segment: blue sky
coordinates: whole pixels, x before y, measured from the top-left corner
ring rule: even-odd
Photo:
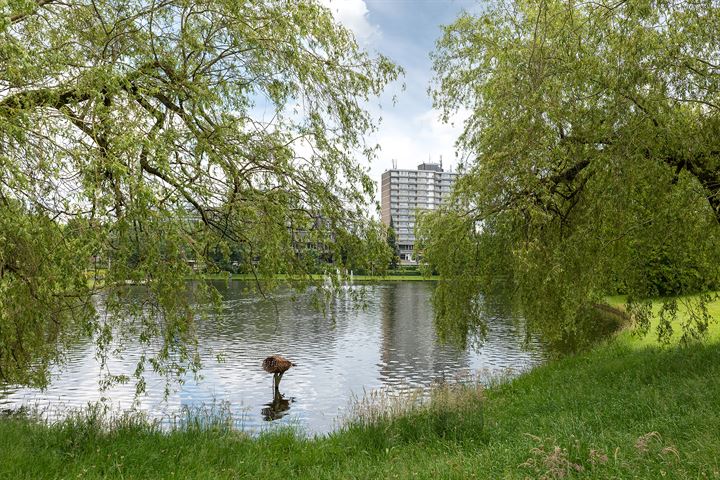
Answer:
[[[429,55],[441,33],[441,26],[452,22],[461,11],[477,12],[482,6],[481,0],[320,0],[330,8],[338,21],[353,31],[359,42],[366,50],[383,53],[405,69],[404,83],[406,87],[402,92],[400,82],[389,87],[382,100],[382,110],[370,106],[370,111],[383,117],[379,132],[372,138],[383,148],[378,158],[370,167],[372,177],[379,181],[381,173],[391,167],[393,159],[397,160],[398,168],[414,168],[429,157],[436,162],[442,154],[445,169],[456,166],[454,142],[460,130],[461,118],[456,119],[455,126],[442,124],[427,92],[433,74]],[[391,100],[393,93],[398,99],[394,106]]]

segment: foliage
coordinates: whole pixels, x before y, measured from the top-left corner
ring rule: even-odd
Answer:
[[[447,120],[459,110],[469,113],[458,143],[466,156],[465,174],[457,181],[453,203],[437,213],[424,216],[420,228],[426,259],[446,279],[436,298],[439,314],[451,319],[459,307],[472,313],[477,293],[496,290],[500,281],[514,294],[524,315],[552,341],[577,335],[584,315],[608,293],[621,291],[635,298],[702,290],[718,283],[720,260],[720,129],[720,36],[720,6],[711,1],[686,3],[669,0],[576,3],[564,0],[502,0],[475,17],[465,13],[446,29],[433,59],[437,77],[433,98]],[[648,319],[639,308],[634,317],[641,330],[647,329]]]
[[[396,269],[398,266],[400,261],[399,254],[399,248],[397,244],[397,237],[394,228],[391,226],[387,228],[387,243],[392,253],[392,256],[388,267],[391,269]]]
[[[49,363],[57,354],[57,348],[68,344],[77,332],[66,329],[66,319],[73,316],[81,328],[89,324],[95,313],[94,306],[89,297],[90,292],[84,272],[84,267],[97,245],[85,241],[82,234],[83,226],[76,224],[58,225],[45,216],[19,212],[10,208],[0,208],[0,319],[0,359],[13,361],[0,361],[0,379],[27,378],[30,383],[43,384]]]
[[[49,365],[59,360],[64,334],[80,330],[96,337],[101,357],[121,345],[124,334],[140,338],[148,348],[142,358],[157,370],[173,374],[197,367],[193,318],[217,294],[200,282],[188,287],[184,278],[194,271],[218,271],[226,260],[236,269],[269,280],[261,288],[272,287],[272,273],[308,276],[307,252],[320,246],[340,268],[377,262],[382,231],[365,221],[366,203],[374,185],[357,158],[372,159],[376,148],[363,140],[375,123],[361,105],[399,75],[399,69],[382,56],[371,56],[359,48],[350,32],[335,22],[330,12],[313,0],[207,0],[177,1],[115,0],[23,1],[0,2],[0,346],[0,381],[44,386]]]

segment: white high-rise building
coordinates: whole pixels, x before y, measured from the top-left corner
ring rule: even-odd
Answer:
[[[433,163],[421,163],[416,170],[391,169],[384,172],[381,179],[381,210],[382,222],[395,230],[401,264],[417,264],[417,257],[414,252],[415,242],[414,230],[415,226],[415,215],[418,210],[431,210],[437,208],[450,194],[458,174],[453,172],[444,172],[441,164]]]

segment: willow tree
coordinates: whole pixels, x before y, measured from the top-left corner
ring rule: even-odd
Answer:
[[[383,56],[372,56],[360,49],[351,34],[314,0],[10,0],[0,2],[0,381],[44,386],[50,365],[62,360],[63,348],[81,335],[93,335],[103,356],[126,338],[139,339],[146,348],[136,374],[140,377],[146,363],[162,373],[180,373],[198,365],[193,323],[198,306],[215,297],[212,290],[196,284],[189,296],[185,280],[193,268],[211,272],[218,250],[261,278],[277,272],[302,275],[310,271],[309,252],[321,249],[329,260],[342,263],[343,242],[370,241],[370,248],[355,248],[355,265],[363,255],[385,254],[379,227],[365,222],[366,203],[373,184],[359,158],[373,158],[375,150],[363,137],[376,126],[363,105],[398,76],[399,70]]]
[[[563,0],[500,0],[478,16],[462,15],[445,29],[434,56],[434,101],[448,120],[459,111],[469,113],[458,143],[464,157],[466,173],[458,182],[452,205],[423,219],[424,254],[446,279],[436,296],[441,318],[476,324],[481,313],[475,303],[479,291],[503,290],[517,299],[525,316],[552,340],[568,341],[594,322],[598,304],[607,293],[626,293],[640,332],[649,328],[646,297],[701,291],[717,287],[720,246],[720,22],[720,4],[715,1],[682,2],[670,0],[576,2]],[[702,301],[682,329],[685,340],[703,334],[710,319]],[[658,332],[663,339],[671,336],[677,303],[667,300]]]

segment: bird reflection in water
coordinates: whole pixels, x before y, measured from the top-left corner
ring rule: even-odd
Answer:
[[[273,398],[272,402],[267,404],[261,411],[264,421],[270,421],[277,420],[285,416],[290,408],[290,403],[294,402],[294,397],[287,399],[279,392],[279,385],[282,377],[286,371],[292,367],[296,366],[296,364],[279,355],[274,355],[266,358],[262,363],[262,367],[265,371],[274,375],[273,388]]]
[[[265,421],[271,421],[280,419],[287,414],[290,408],[290,404],[295,401],[294,396],[287,399],[280,393],[278,389],[274,389],[273,401],[267,404],[261,409],[261,413]]]

